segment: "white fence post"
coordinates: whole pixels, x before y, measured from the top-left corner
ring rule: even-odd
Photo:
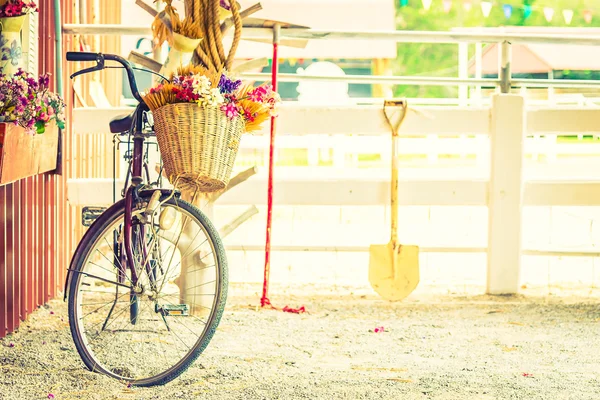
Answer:
[[[523,189],[523,175],[522,171],[524,151],[524,140],[526,125],[525,101],[523,96],[510,94],[494,94],[492,99],[490,139],[491,147],[491,160],[489,195],[488,228],[488,245],[487,294],[505,294],[518,293],[520,284],[522,215]]]

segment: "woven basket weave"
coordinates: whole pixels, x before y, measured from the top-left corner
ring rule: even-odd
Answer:
[[[229,182],[244,128],[244,122],[240,116],[229,120],[222,111],[215,107],[206,107],[191,103],[178,103],[164,106],[153,112],[154,122],[154,127],[167,178],[181,190],[198,190],[202,192],[214,192],[225,188]]]

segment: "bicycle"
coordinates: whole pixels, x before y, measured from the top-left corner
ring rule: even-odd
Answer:
[[[108,68],[125,68],[133,97],[139,102],[132,114],[110,121],[110,131],[115,134],[130,135],[134,140],[124,197],[96,216],[78,245],[70,264],[65,285],[65,298],[68,302],[69,325],[75,345],[86,367],[136,386],[152,386],[166,384],[185,372],[206,348],[213,336],[222,316],[226,303],[228,279],[225,249],[217,231],[207,216],[189,201],[184,200],[174,181],[174,189],[158,187],[160,181],[151,183],[143,152],[145,140],[154,135],[153,128],[149,121],[149,111],[138,90],[132,66],[120,56],[100,53],[67,52],[67,61],[96,62],[95,66],[75,72],[71,77]],[[105,66],[105,61],[114,61],[122,66]]]

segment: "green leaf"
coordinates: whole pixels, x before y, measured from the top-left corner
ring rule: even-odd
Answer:
[[[56,121],[58,128],[62,130],[65,129],[65,123],[62,121]]]
[[[45,131],[45,123],[42,121],[37,121],[35,124],[36,132],[39,134],[43,134]]]

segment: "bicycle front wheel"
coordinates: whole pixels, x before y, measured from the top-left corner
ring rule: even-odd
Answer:
[[[148,197],[140,200],[134,207],[131,232],[131,252],[128,258],[124,239],[125,201],[119,202],[105,212],[90,228],[84,237],[73,259],[68,308],[71,332],[77,349],[85,365],[90,369],[139,386],[153,386],[167,383],[183,373],[198,357],[209,343],[218,325],[225,306],[227,290],[227,263],[223,245],[216,230],[208,218],[198,209],[189,203],[174,197],[164,202],[153,212],[147,211]],[[130,265],[134,265],[135,271],[131,271]]]

